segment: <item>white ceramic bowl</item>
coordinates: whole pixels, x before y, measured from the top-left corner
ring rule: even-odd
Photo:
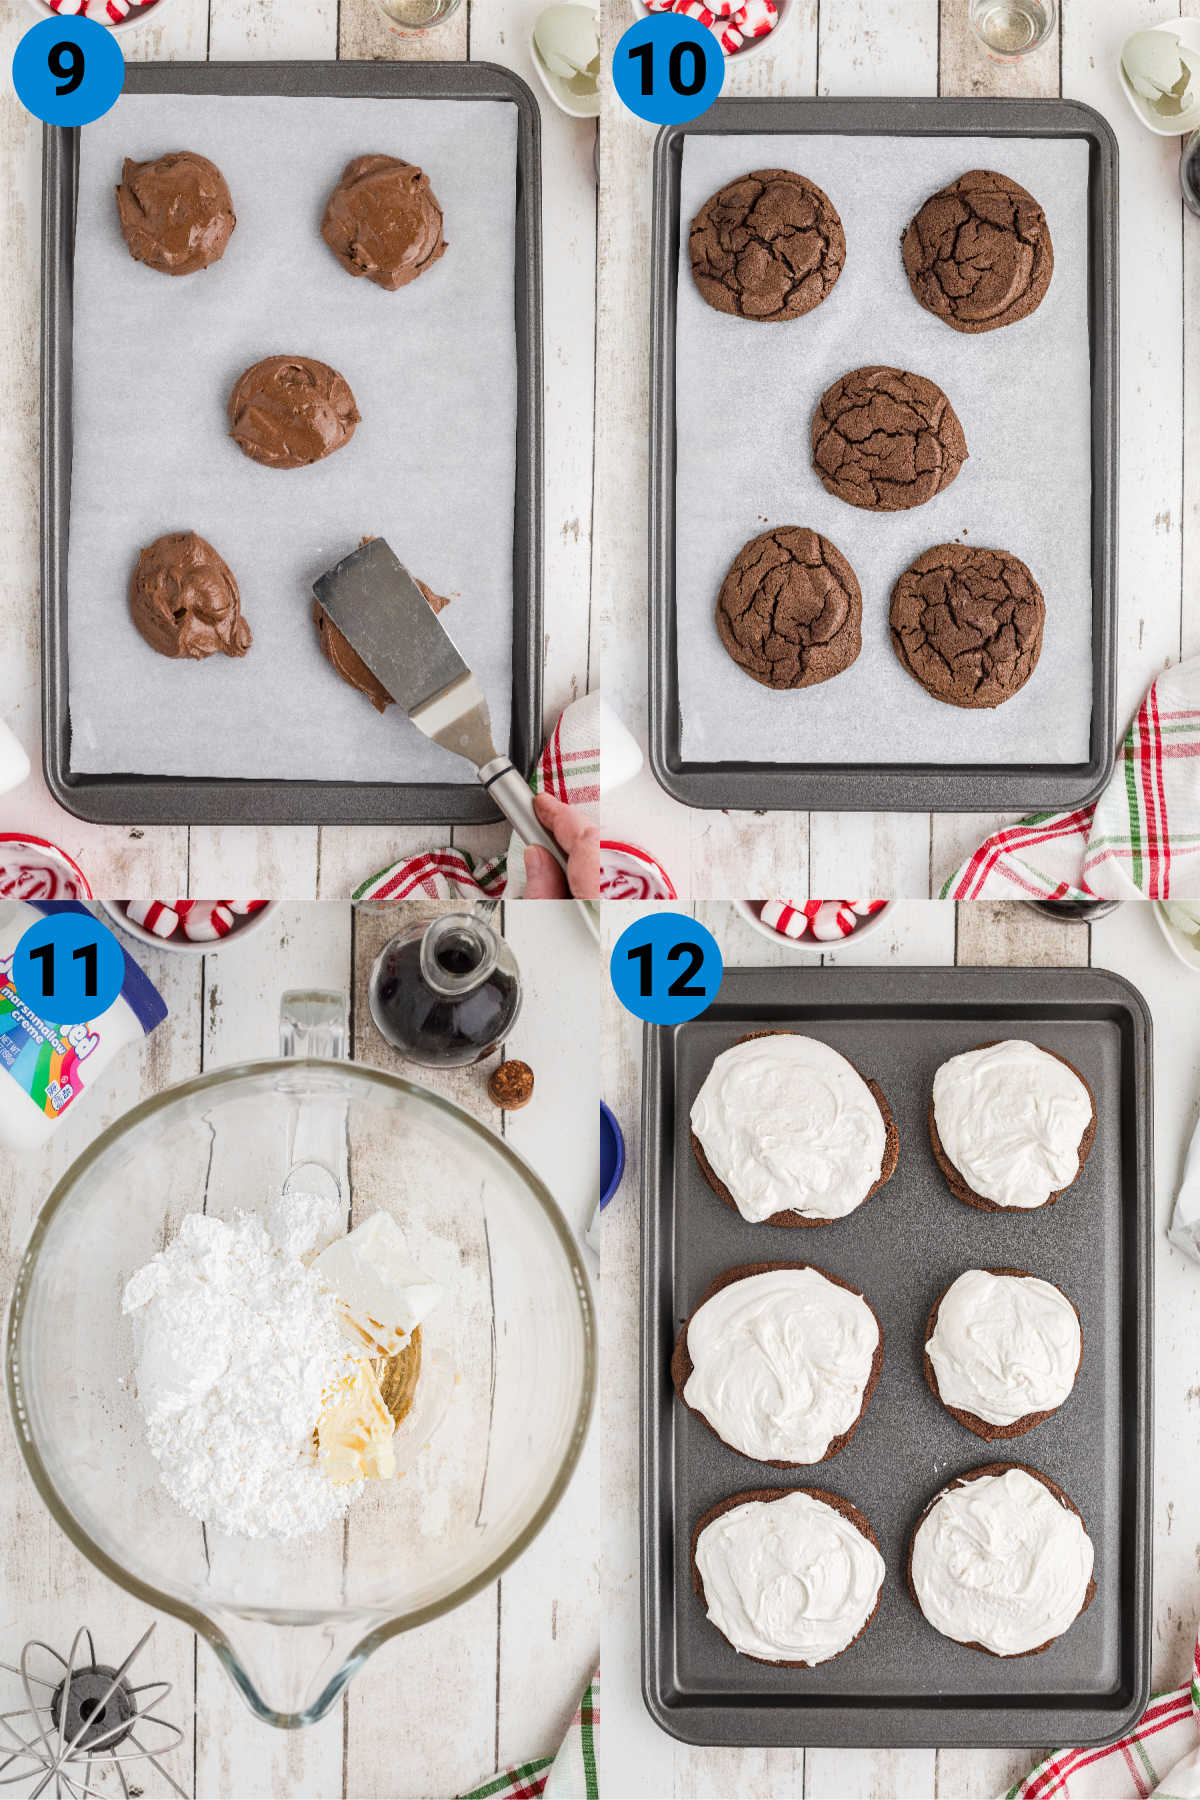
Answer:
[[[100,904],[119,929],[143,944],[154,948],[196,956],[214,953],[247,937],[268,919],[279,903],[271,900],[257,912],[239,919],[233,931],[224,938],[206,941],[193,941],[180,936],[165,938],[156,935],[145,927],[134,922],[126,913],[122,902],[102,900]]]
[[[125,32],[159,19],[171,0],[156,0],[153,5],[133,6],[126,18],[118,22],[105,19],[96,21],[114,33]],[[41,18],[64,17],[43,0],[28,0],[32,8]]]
[[[1153,915],[1168,946],[1179,961],[1193,972],[1200,973],[1200,945],[1194,945],[1172,923],[1162,902],[1156,901],[1153,905]]]
[[[798,939],[792,939],[761,921],[755,908],[763,903],[736,899],[732,905],[749,926],[763,938],[799,955],[818,956],[828,951],[842,950],[853,946],[877,929],[888,915],[892,902],[888,901],[875,913],[863,918],[849,937],[832,940],[817,940],[809,933]]]
[[[1157,135],[1171,137],[1189,134],[1200,126],[1200,105],[1193,107],[1186,116],[1163,119],[1152,113],[1147,102],[1134,90],[1125,73],[1120,50],[1117,55],[1118,79],[1122,91],[1139,121]],[[1158,31],[1170,31],[1190,48],[1200,50],[1200,18],[1185,16],[1167,20],[1154,26],[1141,28]]]
[[[774,30],[761,37],[749,39],[739,51],[725,57],[727,66],[734,66],[753,53],[776,44],[780,34],[785,28],[793,8],[794,0],[775,0],[778,12],[778,19]],[[630,0],[635,18],[649,17],[649,10],[642,0]]]
[[[579,119],[598,118],[601,107],[601,97],[598,85],[594,94],[583,96],[574,94],[564,80],[551,72],[543,60],[535,40],[536,18],[528,33],[528,49],[533,68],[549,98],[558,109],[568,116]],[[594,16],[599,17],[592,8]]]

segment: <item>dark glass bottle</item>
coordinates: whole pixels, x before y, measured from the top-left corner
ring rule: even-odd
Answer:
[[[368,993],[373,1020],[384,1038],[406,1058],[430,1066],[446,1067],[472,1064],[496,1049],[516,1021],[521,999],[520,972],[510,949],[481,916],[471,913],[453,913],[405,929],[385,945],[371,970]]]

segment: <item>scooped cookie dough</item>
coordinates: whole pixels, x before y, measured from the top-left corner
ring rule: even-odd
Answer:
[[[901,238],[903,260],[914,295],[923,307],[960,332],[979,333],[1004,327],[1033,313],[1046,295],[1054,271],[1053,248],[1045,213],[1031,194],[1011,178],[990,170],[971,170],[927,199]]]
[[[230,569],[212,545],[192,531],[163,535],[141,551],[130,582],[129,603],[133,622],[150,647],[164,656],[202,660],[218,652],[237,658],[245,655],[252,641],[251,630],[241,615],[240,589]]]
[[[313,618],[317,628],[322,653],[342,679],[365,695],[381,714],[393,702],[392,698],[354,650],[344,635],[329,618],[319,601],[313,600]],[[436,594],[425,584],[414,577],[416,584],[436,614],[450,604],[447,598]]]
[[[806,527],[781,527],[750,540],[739,552],[723,582],[716,609],[716,624],[722,643],[737,665],[761,684],[777,689],[803,688],[830,679],[849,667],[861,651],[862,594],[851,566],[833,543]]]
[[[728,184],[709,197],[691,224],[688,249],[696,285],[707,303],[719,311],[758,321],[790,320],[812,311],[831,291],[845,263],[846,245],[841,219],[827,195],[807,178],[788,170],[759,170]]]
[[[358,157],[349,162],[328,202],[322,224],[322,236],[347,272],[393,292],[412,282],[444,254],[443,213],[422,169],[391,156],[377,154]]]
[[[147,162],[124,161],[122,181],[115,191],[121,232],[132,257],[152,269],[173,276],[187,275],[208,267],[223,256],[236,224],[230,192],[222,172],[208,159],[191,151],[176,151]]]
[[[309,466],[348,444],[361,417],[348,381],[337,371],[321,361],[301,356],[273,356],[254,364],[240,376],[228,400],[227,411],[232,437],[246,456],[268,468],[287,469]]]
[[[859,508],[883,512],[905,510],[925,503],[953,483],[968,455],[964,431],[946,395],[934,381],[910,372],[885,366],[867,366],[846,373],[825,392],[813,417],[811,435],[814,468],[827,491]]]
[[[1034,673],[1040,654],[1045,616],[1044,596],[1026,565],[1008,552],[951,543],[938,545],[923,553],[900,577],[891,592],[890,627],[892,646],[903,667],[936,699],[964,708],[995,708],[1016,694]]]

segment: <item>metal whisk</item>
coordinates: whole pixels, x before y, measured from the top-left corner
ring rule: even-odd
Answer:
[[[93,1776],[115,1768],[125,1800],[131,1796],[125,1765],[148,1762],[183,1800],[190,1797],[159,1759],[182,1742],[182,1728],[157,1715],[156,1708],[168,1698],[172,1684],[158,1680],[132,1685],[128,1671],[153,1634],[153,1623],[118,1668],[98,1663],[90,1629],[77,1631],[67,1658],[37,1639],[24,1645],[19,1666],[0,1662],[0,1668],[20,1678],[27,1705],[0,1713],[0,1787],[25,1782],[28,1800],[81,1800],[85,1795],[107,1800],[111,1791],[92,1786]]]

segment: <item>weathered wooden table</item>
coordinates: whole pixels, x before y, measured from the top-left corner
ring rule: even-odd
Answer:
[[[993,1750],[703,1750],[679,1745],[651,1722],[640,1696],[638,1452],[640,1026],[607,996],[602,1091],[625,1133],[628,1161],[624,1187],[606,1212],[603,1247],[601,1411],[596,1426],[604,1440],[602,1512],[606,1523],[604,1585],[604,1795],[624,1800],[661,1800],[661,1796],[719,1796],[725,1800],[991,1800],[1037,1761],[1036,1752]],[[1166,1242],[1165,1228],[1200,1096],[1200,1020],[1188,977],[1166,945],[1146,903],[1130,903],[1090,928],[1045,920],[1026,906],[908,902],[895,906],[886,926],[859,947],[825,960],[864,964],[1097,966],[1118,971],[1142,991],[1153,1013],[1157,1200],[1155,1372],[1156,1434],[1155,1578],[1153,1688],[1160,1689],[1188,1679],[1200,1605],[1200,1268]],[[725,906],[708,903],[694,910],[716,935],[729,965],[789,961]]]
[[[254,1720],[206,1645],[180,1624],[129,1598],[76,1552],[40,1505],[6,1421],[0,1440],[0,1661],[15,1661],[25,1640],[36,1635],[65,1651],[77,1625],[91,1624],[101,1660],[123,1656],[157,1615],[144,1666],[175,1685],[162,1713],[184,1725],[184,1743],[168,1760],[175,1777],[201,1800],[334,1800],[445,1800],[482,1780],[499,1764],[554,1751],[594,1666],[598,1637],[599,1536],[595,1501],[601,1463],[594,1434],[566,1495],[541,1536],[498,1583],[439,1621],[389,1641],[361,1671],[327,1719],[305,1732],[285,1734]],[[538,1090],[529,1108],[502,1116],[485,1094],[487,1065],[444,1074],[401,1063],[371,1024],[365,983],[377,950],[399,925],[429,907],[353,917],[348,904],[285,903],[251,941],[202,959],[137,947],[137,955],[168,1001],[171,1017],[142,1048],[122,1056],[44,1154],[0,1159],[1,1287],[7,1295],[32,1222],[59,1175],[90,1139],[145,1094],[220,1064],[278,1054],[278,996],[296,985],[334,988],[350,995],[353,1057],[406,1075],[448,1096],[506,1137],[548,1183],[573,1228],[584,1231],[596,1202],[598,956],[573,907],[509,907],[502,922],[526,983],[523,1008],[506,1049],[534,1068]],[[15,1679],[0,1674],[0,1707],[19,1704]],[[141,1783],[149,1800],[167,1792],[152,1780]]]

